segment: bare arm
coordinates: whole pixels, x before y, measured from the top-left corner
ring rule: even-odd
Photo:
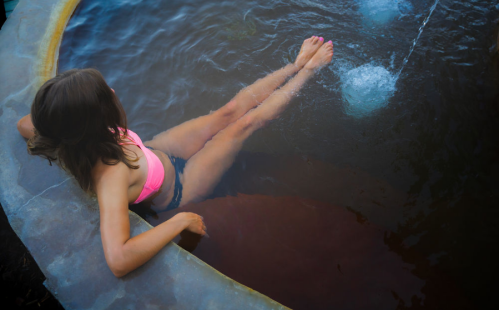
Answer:
[[[28,114],[19,120],[17,124],[17,128],[20,133],[24,138],[28,139],[34,136],[34,128],[33,124],[31,120],[31,114]]]
[[[200,216],[192,213],[180,213],[169,220],[137,236],[130,238],[130,228],[127,195],[129,176],[129,169],[123,162],[113,166],[103,165],[98,172],[100,177],[95,181],[100,211],[100,224],[101,236],[106,260],[113,274],[118,277],[123,276],[142,265],[159,252],[164,246],[185,229],[204,235],[206,228]]]

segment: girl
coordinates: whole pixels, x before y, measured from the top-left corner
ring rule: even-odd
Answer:
[[[28,140],[28,149],[31,154],[42,156],[50,161],[59,160],[65,169],[70,171],[85,191],[96,193],[99,202],[101,236],[106,260],[115,277],[121,277],[145,263],[177,235],[185,229],[204,236],[206,229],[201,217],[193,213],[179,213],[167,221],[131,239],[128,211],[128,204],[149,201],[156,210],[168,210],[202,200],[210,194],[224,173],[232,164],[243,143],[253,132],[279,116],[293,97],[313,74],[331,61],[333,54],[333,45],[331,41],[325,43],[322,37],[314,36],[304,41],[296,61],[258,81],[239,92],[229,103],[212,113],[186,122],[159,134],[150,141],[143,143],[135,133],[127,129],[126,116],[118,98],[99,72],[93,69],[71,70],[58,75],[44,84],[37,93],[31,108],[31,115],[24,116],[18,123],[18,130]],[[276,90],[292,74],[297,74],[287,84]]]

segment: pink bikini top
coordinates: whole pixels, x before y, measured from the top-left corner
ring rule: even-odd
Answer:
[[[146,158],[148,169],[147,178],[142,190],[142,191],[137,199],[133,204],[137,204],[148,198],[157,192],[160,188],[164,180],[164,168],[160,160],[151,150],[144,146],[140,138],[137,134],[132,131],[128,129],[127,132],[127,136],[133,144],[139,147],[143,152]],[[121,127],[120,131],[124,131]]]

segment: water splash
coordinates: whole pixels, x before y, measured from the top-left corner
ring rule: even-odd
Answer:
[[[367,64],[353,69],[347,72],[342,75],[342,96],[346,103],[345,108],[345,113],[356,118],[360,118],[368,115],[380,108],[385,107],[396,89],[395,85],[401,73],[408,61],[422,33],[432,14],[440,0],[436,0],[431,8],[428,15],[419,29],[418,36],[415,38],[408,54],[404,59],[400,70],[395,74],[393,74],[382,66],[376,66],[371,64]],[[378,5],[382,4],[381,9],[393,8],[399,2],[392,0],[370,0],[364,3],[371,5],[377,4]],[[391,67],[393,70],[395,53],[391,56]]]
[[[394,19],[396,16],[405,14],[412,10],[412,5],[405,0],[364,0],[359,3],[359,12],[365,16],[365,21],[369,24],[373,24],[378,26],[386,24]]]
[[[345,73],[342,77],[342,96],[346,102],[345,109],[345,114],[358,118],[366,116],[372,113],[373,111],[386,106],[389,98],[394,94],[397,77],[381,66],[377,66],[370,64],[365,65],[355,68]]]
[[[423,22],[424,23],[420,26],[418,36],[413,40],[413,44],[408,55],[404,58],[401,68],[397,74],[397,78],[398,78],[403,70],[415,48],[416,45],[420,37],[423,32],[424,28],[428,22],[432,14],[439,2],[439,0],[436,0],[432,7],[431,7],[430,11],[428,15]]]

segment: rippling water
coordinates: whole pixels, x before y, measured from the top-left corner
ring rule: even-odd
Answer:
[[[183,1],[131,0],[113,1],[83,0],[67,27],[60,52],[59,72],[72,68],[94,67],[102,72],[125,106],[130,128],[146,140],[157,133],[222,106],[242,88],[295,59],[304,38],[317,34],[335,43],[335,60],[308,83],[281,118],[253,135],[211,199],[192,209],[205,216],[211,237],[184,246],[222,272],[294,309],[483,308],[497,289],[498,232],[497,189],[499,184],[497,95],[498,69],[494,48],[499,14],[499,2],[488,0],[463,1],[440,0],[405,66],[404,62],[435,0],[397,0]],[[170,212],[158,216],[144,215],[153,225],[171,216]]]

